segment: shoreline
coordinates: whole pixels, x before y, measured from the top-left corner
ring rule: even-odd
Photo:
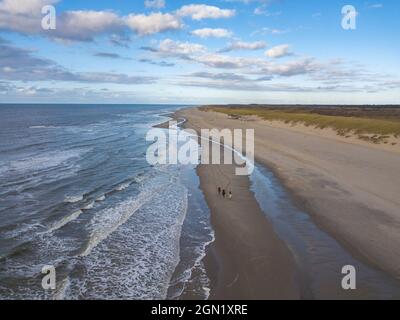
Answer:
[[[235,176],[233,165],[201,165],[196,169],[201,182],[200,187],[204,194],[211,213],[211,221],[215,234],[215,241],[208,247],[207,254],[206,267],[214,285],[211,292],[210,299],[218,300],[257,299],[298,299],[300,295],[295,279],[295,263],[288,248],[283,241],[279,239],[272,226],[263,214],[250,188],[250,182],[248,178]],[[225,183],[225,178],[232,179],[229,186],[235,197],[231,200],[224,198],[217,193],[216,186]]]
[[[250,181],[248,176],[235,176],[235,165],[200,165],[195,169],[200,180],[200,188],[204,195],[211,214],[211,223],[214,230],[215,240],[207,248],[204,260],[207,273],[211,283],[210,300],[252,300],[300,299],[300,290],[295,279],[297,275],[294,258],[284,242],[277,235],[272,225],[264,215],[250,188]],[[227,182],[235,197],[231,200],[225,199],[217,193],[217,185],[225,186]],[[195,126],[188,120],[183,127],[197,130]],[[173,116],[174,120],[182,118],[179,111]],[[164,123],[160,126],[165,128],[168,123]]]

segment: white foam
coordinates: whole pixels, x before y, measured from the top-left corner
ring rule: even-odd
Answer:
[[[86,272],[85,277],[75,280],[72,286],[71,297],[81,294],[84,299],[166,299],[171,278],[179,261],[181,231],[187,210],[187,189],[180,183],[173,183],[164,176],[164,180],[157,177],[148,182],[139,196],[115,208],[106,210],[99,213],[96,220],[92,223],[98,237],[91,236],[91,248],[86,250],[79,258],[85,267]]]
[[[122,191],[128,188],[131,184],[130,182],[125,182],[127,183],[123,183],[114,189],[117,191]]]
[[[61,228],[70,222],[78,218],[82,213],[82,211],[80,210],[78,210],[56,222],[51,226],[47,232],[53,232]]]
[[[104,195],[99,196],[95,201],[98,202],[104,201],[106,198],[106,196]]]
[[[93,208],[95,203],[96,202],[91,202],[89,203],[85,206],[81,209],[83,210],[89,210]]]
[[[55,126],[39,125],[35,126],[31,126],[28,128],[33,129],[39,129],[54,128],[58,128]]]
[[[66,196],[64,200],[64,202],[71,203],[75,203],[81,201],[82,201],[84,196],[82,195],[69,195],[71,196]]]
[[[97,246],[101,241],[105,239],[121,225],[127,221],[131,215],[135,213],[142,205],[151,199],[151,192],[146,191],[140,193],[137,197],[129,199],[123,202],[114,208],[108,208],[103,210],[96,215],[91,222],[91,228],[92,230],[89,241],[86,248],[79,256],[85,256],[89,255],[93,248]]]
[[[31,156],[31,155],[25,157],[25,158],[14,160],[6,164],[7,171],[15,171],[19,173],[22,173],[47,169],[60,166],[67,161],[78,158],[84,153],[89,150],[81,150],[58,151],[54,151],[35,155]],[[4,168],[0,171],[4,172]]]
[[[53,300],[64,300],[66,295],[66,293],[70,286],[70,281],[69,277],[66,277],[66,278],[62,280],[60,285],[58,286],[57,284],[57,288],[53,296]]]

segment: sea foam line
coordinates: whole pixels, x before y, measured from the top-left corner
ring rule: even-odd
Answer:
[[[132,215],[146,203],[151,200],[153,192],[149,191],[142,191],[136,198],[129,200],[125,201],[116,208],[109,208],[105,210],[92,221],[93,232],[91,233],[89,241],[84,251],[77,256],[82,257],[88,256],[93,249],[102,241],[105,239],[112,233],[120,226],[126,222]],[[99,224],[100,228],[95,229]],[[117,214],[119,210],[120,214]]]
[[[50,233],[55,231],[61,228],[70,222],[77,219],[82,213],[82,210],[79,210],[65,217],[59,221],[53,224],[45,233]]]

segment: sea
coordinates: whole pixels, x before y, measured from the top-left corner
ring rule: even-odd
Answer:
[[[146,160],[146,151],[152,142],[145,140],[146,134],[154,125],[167,121],[169,114],[183,107],[175,105],[4,105],[0,107],[0,299],[180,299],[184,298],[208,299],[210,284],[203,262],[207,246],[215,240],[210,221],[210,215],[193,165],[150,165]],[[45,290],[42,285],[48,267],[54,268],[56,279],[56,290]]]

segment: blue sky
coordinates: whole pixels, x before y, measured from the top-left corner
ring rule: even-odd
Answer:
[[[166,0],[127,1],[123,0],[74,1],[58,0],[0,0],[0,102],[125,103],[174,103],[184,104],[229,103],[396,104],[400,104],[400,45],[398,39],[400,28],[400,1],[381,1],[253,0],[178,1]],[[357,10],[355,31],[342,29],[342,7],[349,4]],[[53,5],[56,11],[56,30],[44,30],[41,25],[44,16],[41,11],[44,5]]]

